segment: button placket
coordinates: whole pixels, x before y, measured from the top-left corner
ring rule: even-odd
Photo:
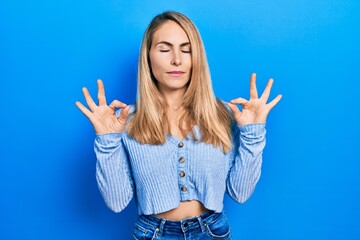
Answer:
[[[186,172],[185,165],[186,161],[185,157],[186,149],[185,143],[183,141],[178,143],[178,181],[181,199],[185,201],[188,197],[188,191],[186,177],[187,173]]]

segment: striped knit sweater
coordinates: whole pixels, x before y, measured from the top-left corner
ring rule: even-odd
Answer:
[[[96,174],[99,189],[108,207],[116,212],[120,212],[127,206],[131,199],[135,196],[139,214],[156,214],[176,208],[181,201],[198,200],[208,209],[217,212],[221,212],[223,208],[223,199],[226,191],[236,202],[243,203],[250,197],[260,177],[262,161],[262,154],[265,144],[265,124],[251,124],[239,127],[234,120],[232,128],[233,149],[225,154],[221,149],[210,144],[193,140],[190,134],[182,140],[168,134],[165,144],[160,145],[142,144],[131,137],[125,132],[119,133],[112,133],[97,135],[95,139],[95,152],[97,157]],[[194,131],[197,137],[202,137],[199,129],[196,125]]]

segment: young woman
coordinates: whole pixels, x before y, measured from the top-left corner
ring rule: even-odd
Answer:
[[[117,100],[107,105],[102,81],[98,79],[98,105],[95,104],[87,89],[83,87],[83,93],[89,110],[79,102],[75,104],[89,119],[93,125],[96,133],[95,148],[97,159],[96,175],[99,188],[106,203],[114,212],[121,212],[135,195],[139,216],[135,224],[133,235],[134,239],[230,239],[230,229],[226,216],[223,211],[223,199],[226,191],[235,201],[242,203],[250,197],[259,179],[262,161],[262,152],[265,145],[265,124],[268,113],[281,100],[281,94],[267,104],[273,80],[269,80],[263,94],[258,98],[255,80],[256,76],[252,74],[250,81],[250,100],[238,98],[226,103],[215,98],[212,86],[206,56],[200,35],[192,21],[179,12],[165,12],[153,18],[144,35],[139,56],[137,101],[135,105],[127,105]],[[241,112],[236,104],[242,105]]]

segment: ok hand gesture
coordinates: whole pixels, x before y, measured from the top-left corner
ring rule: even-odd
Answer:
[[[76,104],[77,106],[82,112],[91,122],[95,130],[96,134],[101,134],[121,132],[124,130],[124,126],[127,118],[130,107],[123,103],[115,99],[108,107],[106,103],[105,92],[103,84],[101,80],[97,80],[98,90],[98,107],[95,103],[90,95],[88,90],[84,87],[82,91],[89,109],[88,109],[81,103],[77,101]],[[124,108],[121,112],[119,117],[117,117],[115,112],[117,108]]]
[[[228,105],[232,111],[237,124],[242,126],[247,124],[256,123],[265,123],[268,114],[273,107],[279,102],[282,97],[281,93],[274,99],[270,103],[266,104],[267,100],[268,100],[273,82],[273,79],[269,79],[264,91],[259,99],[256,84],[256,73],[252,73],[250,80],[250,101],[243,98],[237,98],[230,101]],[[237,104],[241,104],[243,108],[241,112],[236,105]]]

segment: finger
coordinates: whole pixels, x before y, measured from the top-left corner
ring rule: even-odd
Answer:
[[[268,99],[270,95],[271,90],[274,80],[271,78],[270,78],[260,98],[262,99],[266,102]]]
[[[104,87],[103,83],[101,79],[99,79],[97,80],[98,92],[98,98],[99,106],[106,105],[106,100]]]
[[[256,73],[254,73],[251,75],[250,82],[250,99],[256,99],[258,98],[258,94],[256,84]]]
[[[118,119],[121,123],[125,123],[128,116],[129,110],[130,110],[130,106],[127,106],[121,110],[120,115],[118,118]]]
[[[241,115],[241,111],[239,109],[236,104],[230,103],[228,103],[229,108],[230,108],[233,113],[234,117],[237,118],[237,116]]]
[[[87,88],[85,87],[82,88],[82,89],[84,97],[85,97],[86,102],[89,107],[91,111],[94,111],[96,107],[97,107],[95,103],[90,95],[90,94]]]
[[[83,104],[77,101],[75,104],[76,104],[76,105],[86,117],[90,119],[90,117],[92,113],[92,112],[87,109]]]
[[[117,108],[124,108],[128,105],[117,100],[115,100],[108,106],[115,111]]]
[[[245,105],[245,104],[249,101],[243,98],[239,97],[239,98],[234,99],[230,101],[230,103],[235,104]]]
[[[271,101],[268,105],[270,108],[270,110],[281,100],[282,96],[282,94],[279,94],[276,98]]]

